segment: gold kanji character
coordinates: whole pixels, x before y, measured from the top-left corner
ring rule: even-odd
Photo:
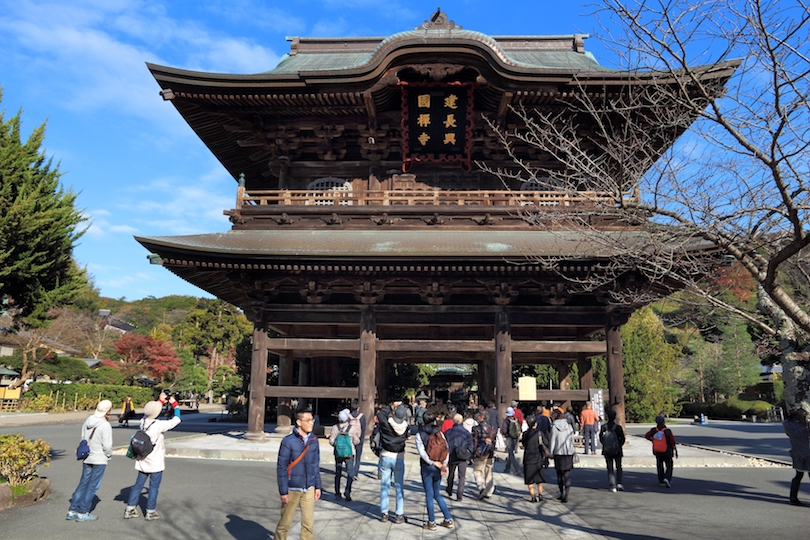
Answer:
[[[431,121],[430,114],[420,114],[417,119],[417,124],[421,127],[426,127],[430,125]]]
[[[417,96],[417,103],[418,107],[423,108],[430,108],[430,94],[422,94]]]
[[[456,143],[456,138],[455,133],[446,133],[445,132],[443,144],[448,144],[455,145]]]
[[[458,107],[457,101],[459,97],[455,94],[451,94],[444,98],[444,107],[452,109],[457,109]]]
[[[430,139],[430,137],[428,134],[423,132],[418,138],[419,141],[424,147]]]
[[[455,115],[452,113],[447,115],[446,119],[443,123],[445,128],[457,127],[456,122]]]

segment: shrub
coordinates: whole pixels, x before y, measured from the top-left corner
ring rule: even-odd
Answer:
[[[0,435],[0,475],[7,479],[9,486],[22,486],[37,475],[38,466],[43,462],[48,466],[50,462],[50,445],[41,439],[34,441],[25,439],[20,433]]]
[[[20,409],[23,412],[44,412],[52,410],[54,407],[54,399],[48,395],[39,395],[29,398],[27,397],[21,400]]]
[[[66,407],[72,407],[75,401],[78,410],[93,410],[100,399],[107,399],[112,402],[114,408],[119,408],[127,396],[131,396],[136,407],[142,406],[147,402],[155,399],[159,393],[159,389],[117,385],[89,384],[55,384],[44,382],[34,382],[30,386],[24,397],[54,396],[59,391],[59,404],[54,403],[49,410],[64,402]]]

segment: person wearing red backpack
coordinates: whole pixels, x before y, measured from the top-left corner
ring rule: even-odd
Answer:
[[[666,427],[664,417],[660,415],[656,417],[656,426],[645,434],[645,438],[653,442],[653,452],[656,458],[657,469],[659,484],[671,489],[672,472],[673,466],[673,454],[676,459],[678,455],[675,438],[670,429]]]

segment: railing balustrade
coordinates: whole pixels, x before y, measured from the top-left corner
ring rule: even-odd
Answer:
[[[602,192],[581,191],[575,192],[488,190],[455,191],[441,190],[375,190],[357,191],[335,190],[248,190],[239,186],[236,204],[237,209],[271,205],[336,206],[416,206],[423,205],[446,206],[497,206],[518,207],[527,206],[564,207],[606,205],[615,206],[619,203],[614,195]],[[622,200],[631,202],[639,200],[636,190],[622,194]]]

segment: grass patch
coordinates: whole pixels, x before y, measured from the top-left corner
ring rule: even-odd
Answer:
[[[12,492],[12,496],[15,498],[29,493],[31,492],[23,485],[19,485],[21,486],[10,486]]]

